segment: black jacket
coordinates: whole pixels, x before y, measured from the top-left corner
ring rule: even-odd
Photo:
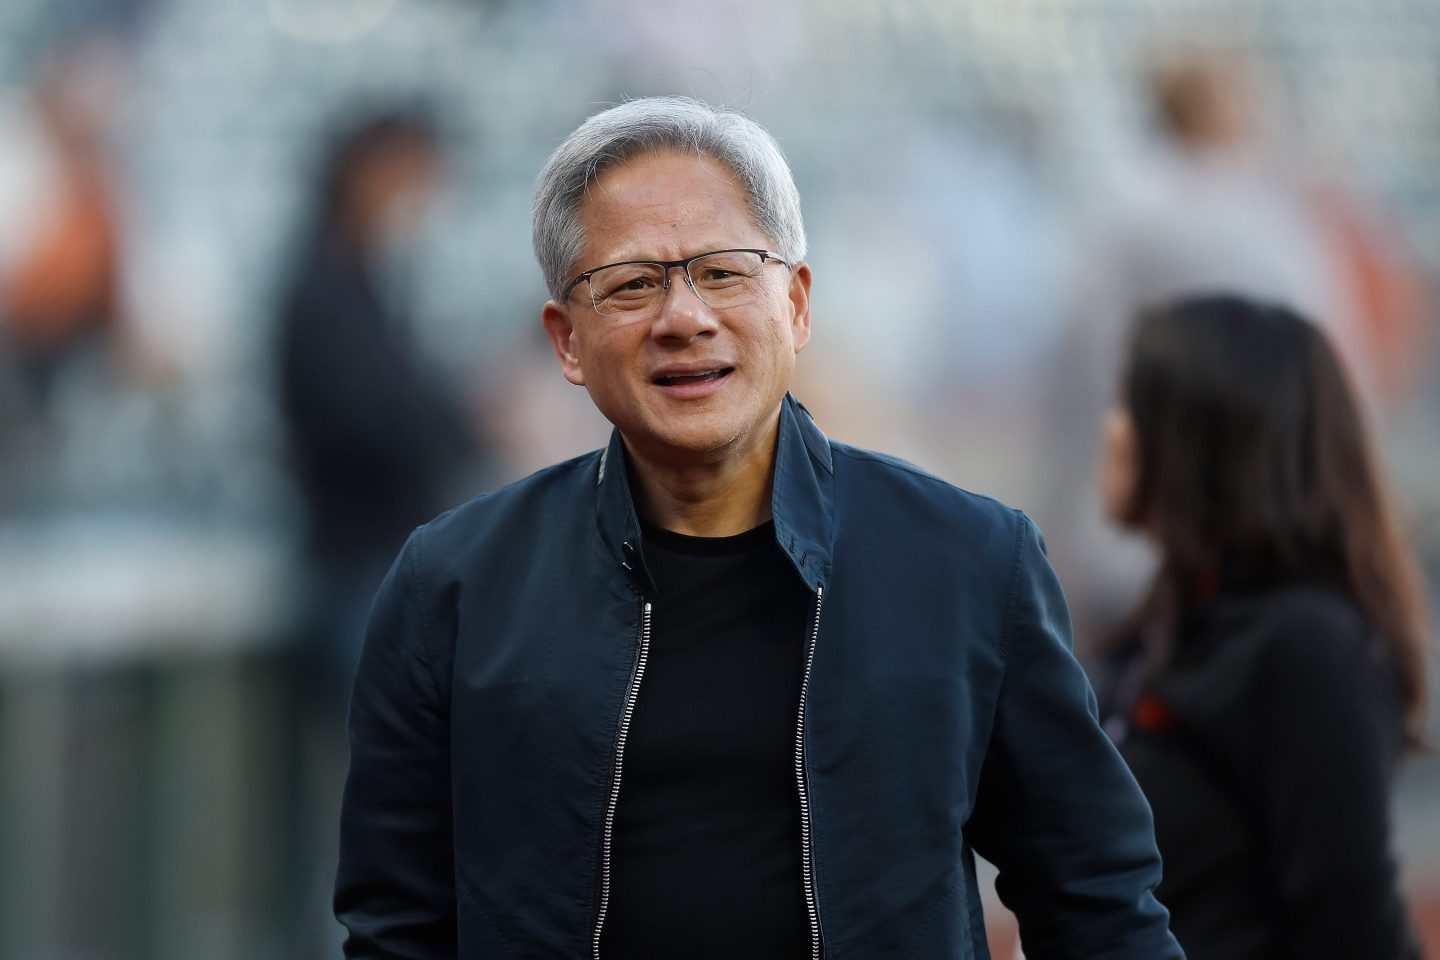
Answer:
[[[1401,692],[1391,656],[1353,600],[1328,588],[1302,584],[1276,588],[1226,591],[1185,622],[1171,659],[1134,705],[1122,751],[1151,801],[1167,875],[1158,892],[1172,912],[1172,927],[1191,960],[1395,960],[1419,956],[1409,937],[1390,847],[1389,799],[1403,745]]]
[[[1148,809],[1136,785],[1096,722],[1091,689],[1071,653],[1067,609],[1034,525],[998,502],[962,492],[905,464],[828,440],[788,397],[782,409],[772,504],[777,540],[815,597],[804,688],[796,691],[800,722],[796,750],[817,958],[987,958],[973,856],[977,852],[1000,866],[1000,895],[1018,913],[1028,958],[1181,958],[1152,889],[1161,876]],[[348,930],[347,956],[368,958],[578,958],[590,956],[603,895],[607,814],[616,797],[613,773],[645,635],[649,587],[618,434],[605,450],[564,463],[456,509],[413,534],[378,596],[353,696],[336,911]]]

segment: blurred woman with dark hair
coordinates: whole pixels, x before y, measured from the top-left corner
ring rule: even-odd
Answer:
[[[280,405],[285,418],[293,467],[306,512],[304,621],[294,676],[297,732],[292,743],[298,822],[307,826],[296,851],[311,872],[310,899],[301,905],[300,956],[340,956],[343,931],[326,910],[336,870],[340,787],[344,776],[344,722],[367,613],[386,570],[409,532],[462,494],[455,484],[480,451],[462,398],[424,350],[413,324],[403,276],[396,269],[414,249],[415,233],[441,181],[445,156],[442,132],[423,111],[361,113],[328,134],[289,261],[274,344]]]
[[[281,404],[308,518],[306,545],[313,583],[307,637],[320,682],[343,716],[371,599],[396,551],[413,528],[445,507],[453,483],[477,447],[462,401],[424,356],[402,299],[386,286],[386,257],[409,244],[436,183],[443,159],[441,133],[423,113],[387,112],[364,116],[334,133],[316,185],[313,214],[302,235],[282,305],[276,344]]]
[[[1118,404],[1107,420],[1101,489],[1111,519],[1154,539],[1162,559],[1149,593],[1115,638],[1109,684],[1101,683],[1106,725],[1151,801],[1166,876],[1156,895],[1172,910],[1172,928],[1192,960],[1304,958],[1416,959],[1392,858],[1389,802],[1396,766],[1407,743],[1419,743],[1425,709],[1425,666],[1429,627],[1416,563],[1402,536],[1351,386],[1326,338],[1309,322],[1287,309],[1222,296],[1187,300],[1142,315],[1133,335]]]

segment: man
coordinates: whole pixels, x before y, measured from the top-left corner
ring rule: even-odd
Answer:
[[[684,99],[636,100],[590,118],[552,156],[538,182],[533,239],[552,294],[542,316],[562,369],[616,426],[609,446],[471,502],[415,531],[379,592],[355,688],[336,906],[351,958],[851,958],[987,956],[973,854],[998,864],[1001,897],[1016,911],[1029,958],[1181,958],[1152,890],[1160,875],[1148,807],[1095,721],[1092,694],[1069,650],[1067,610],[1035,529],[1024,516],[893,460],[829,440],[786,392],[797,355],[809,339],[811,279],[796,189],[776,143],[752,121]]]

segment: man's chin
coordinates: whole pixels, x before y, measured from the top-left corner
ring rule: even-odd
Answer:
[[[734,447],[743,435],[743,431],[727,418],[708,415],[691,414],[682,418],[668,418],[660,423],[651,423],[630,431],[621,426],[621,432],[630,446],[652,456],[666,458],[674,457],[703,459],[712,458]]]

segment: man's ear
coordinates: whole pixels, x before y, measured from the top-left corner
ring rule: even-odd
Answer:
[[[809,298],[812,279],[811,268],[803,260],[792,272],[788,294],[788,298],[792,311],[791,325],[794,347],[797,354],[808,343],[810,336],[810,305]]]
[[[576,385],[585,385],[580,360],[574,349],[574,330],[572,321],[565,306],[553,300],[548,300],[542,309],[542,323],[566,379]]]

